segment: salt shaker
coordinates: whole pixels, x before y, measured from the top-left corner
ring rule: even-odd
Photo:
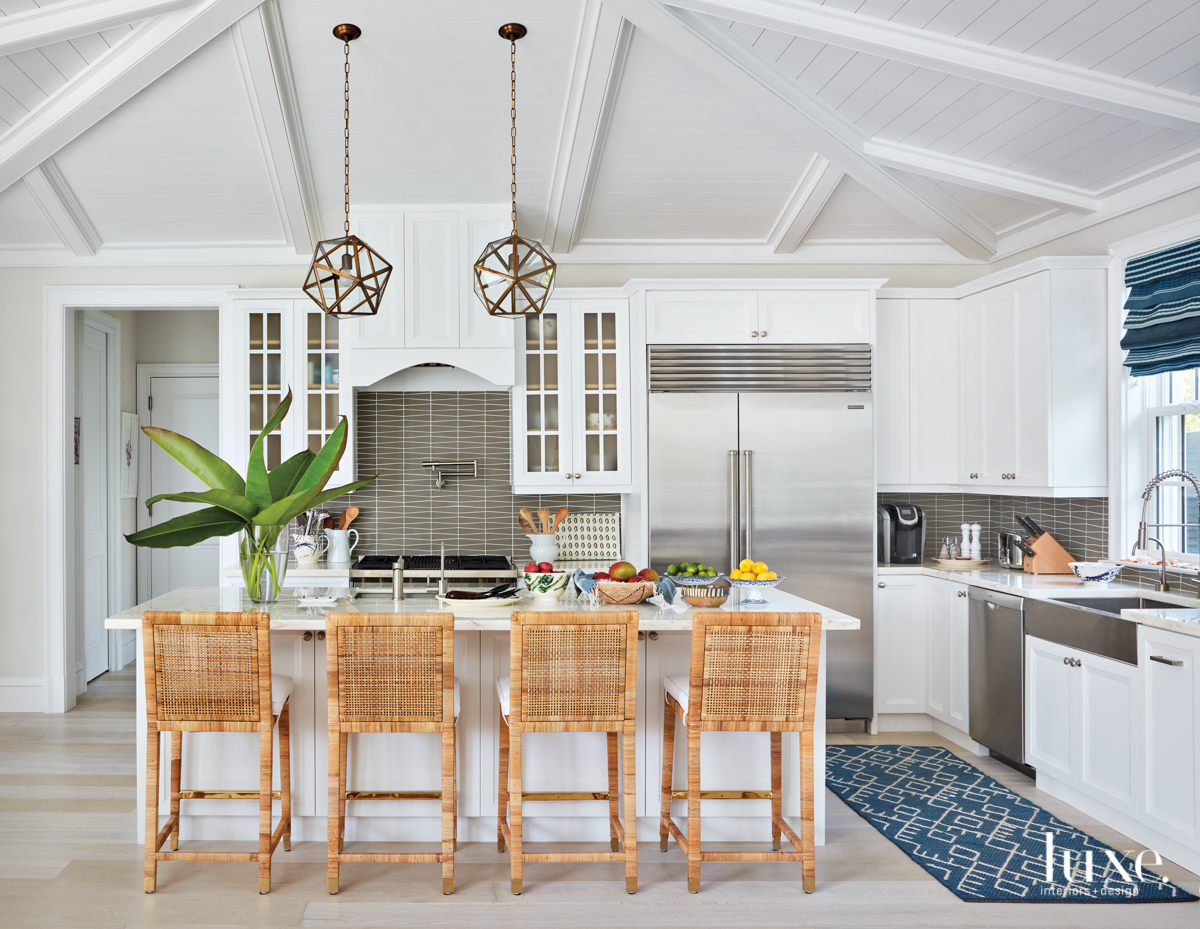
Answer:
[[[971,536],[969,557],[974,560],[981,560],[982,555],[981,544],[981,525],[978,523],[973,523],[970,527]]]
[[[950,559],[949,549],[950,537],[944,537],[938,557],[939,559],[944,561]]]
[[[952,560],[959,558],[960,554],[960,548],[957,538],[951,537],[949,549],[949,558]]]

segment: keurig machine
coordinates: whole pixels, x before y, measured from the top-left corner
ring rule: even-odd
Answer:
[[[916,564],[921,562],[925,543],[926,525],[922,509],[916,505],[884,503],[878,506],[878,557],[882,564]]]

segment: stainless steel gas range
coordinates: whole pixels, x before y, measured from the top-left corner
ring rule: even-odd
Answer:
[[[509,558],[502,555],[464,555],[447,553],[427,555],[367,555],[360,558],[349,571],[352,583],[367,592],[391,592],[396,566],[403,566],[402,582],[405,593],[437,593],[444,579],[443,592],[446,585],[465,590],[482,590],[518,577],[518,572]]]

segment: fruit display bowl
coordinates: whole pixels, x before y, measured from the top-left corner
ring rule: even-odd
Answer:
[[[714,608],[723,605],[728,599],[730,589],[729,582],[719,585],[711,585],[703,587],[689,586],[683,591],[683,598],[690,606],[698,608]]]
[[[530,594],[539,599],[554,600],[561,598],[568,584],[570,576],[569,572],[522,572],[522,578],[526,587]]]
[[[714,577],[690,575],[667,575],[668,578],[679,587],[702,587],[713,586],[723,580],[727,580],[725,575],[721,574]]]
[[[595,584],[594,589],[598,597],[605,602],[614,605],[629,605],[639,603],[654,595],[658,589],[653,581],[628,582],[599,580]]]
[[[747,580],[731,579],[730,583],[735,587],[743,589],[741,604],[764,604],[768,601],[761,596],[760,590],[775,587],[786,578],[778,578],[770,580]]]

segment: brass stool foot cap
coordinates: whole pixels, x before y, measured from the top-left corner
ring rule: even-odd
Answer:
[[[669,841],[667,837],[660,837],[659,848],[660,846],[660,851],[664,852],[668,851]]]
[[[816,886],[815,877],[806,877],[803,878],[803,889],[805,893],[811,893],[815,892]]]
[[[155,878],[146,878],[144,882],[144,892],[148,894],[155,892],[156,886]]]
[[[260,895],[269,893],[271,888],[269,878],[260,878],[259,883],[259,891]]]
[[[773,840],[772,847],[774,851],[781,851],[781,841],[778,837]]]
[[[336,895],[339,891],[339,886],[338,879],[328,879],[328,893],[331,895]]]
[[[497,839],[497,851],[501,853],[505,851],[505,844],[503,838]]]
[[[511,882],[511,891],[513,895],[521,895],[522,891],[522,879],[513,879]]]
[[[638,887],[637,877],[626,877],[626,889],[628,894],[636,894]]]
[[[698,893],[700,888],[700,882],[699,878],[688,878],[688,889],[690,893]]]
[[[291,845],[290,836],[283,836],[282,842],[283,848],[285,852],[291,852]]]
[[[619,851],[620,847],[618,838],[614,837],[611,837],[610,842],[610,849],[614,852]]]
[[[454,883],[453,878],[443,878],[443,895],[451,895],[454,891]]]

